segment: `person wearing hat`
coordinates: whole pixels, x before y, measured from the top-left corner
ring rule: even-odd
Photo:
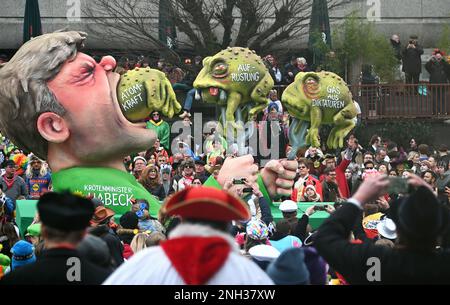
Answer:
[[[305,256],[303,248],[293,248],[283,252],[276,260],[269,265],[267,269],[267,273],[276,285],[307,285],[311,282],[309,281],[310,276],[309,271],[305,263]]]
[[[422,46],[419,45],[417,40],[419,36],[415,35],[411,35],[408,43],[405,47],[402,52],[403,72],[405,72],[405,76],[406,84],[415,84],[414,89],[414,94],[418,94],[417,88],[417,84],[419,83],[421,71],[422,67],[421,56],[424,52]]]
[[[131,242],[136,234],[139,233],[139,229],[138,225],[139,219],[135,212],[130,211],[124,214],[120,217],[120,225],[117,231],[117,234],[123,244],[124,249],[122,255],[125,260],[129,259],[134,253],[133,252],[130,246]]]
[[[291,200],[285,200],[280,204],[279,208],[283,215],[283,219],[287,221],[290,227],[289,229],[289,233],[303,241],[305,240],[306,236],[307,227],[309,222],[309,217],[315,213],[314,206],[310,206],[300,218],[297,217],[297,213],[298,209],[297,203]],[[274,237],[273,237],[275,241],[284,237],[282,233],[281,235],[275,231]]]
[[[393,220],[387,217],[385,217],[378,223],[377,228],[379,239],[387,239],[393,241],[395,241],[397,238],[396,226]]]
[[[5,174],[0,177],[0,185],[2,186],[2,190],[8,198],[10,198],[15,204],[16,200],[25,199],[28,194],[25,181],[20,176],[16,175],[16,170],[17,166],[13,160],[6,161]]]
[[[210,174],[206,171],[205,167],[206,163],[201,159],[196,159],[195,162],[195,175],[201,179],[202,183],[204,183],[208,178]]]
[[[280,255],[280,251],[274,247],[270,245],[261,244],[252,247],[248,250],[248,254],[252,260],[253,261],[263,270],[266,271],[266,270],[270,263],[277,259]]]
[[[240,255],[233,238],[227,233],[232,220],[241,221],[248,221],[250,214],[243,201],[224,191],[209,187],[200,187],[198,188],[188,188],[172,196],[163,206],[162,210],[169,215],[179,215],[182,219],[182,223],[171,232],[167,241],[163,242],[158,246],[146,249],[135,255],[114,272],[105,282],[106,285],[130,284],[205,285],[245,285],[268,285],[273,283],[268,276],[253,262]]]
[[[136,180],[139,180],[143,171],[146,167],[147,165],[147,161],[144,157],[138,156],[134,158],[132,164],[132,173]]]
[[[41,237],[41,225],[40,223],[36,223],[31,225],[27,228],[27,232],[25,236],[28,242],[29,241],[35,248],[43,241]],[[35,254],[38,255],[38,253]]]
[[[124,248],[122,243],[120,239],[112,228],[111,223],[115,214],[113,210],[103,206],[99,206],[94,210],[94,214],[90,222],[90,226],[89,233],[100,238],[105,241],[108,246],[113,262],[113,266],[117,267],[118,266],[123,263],[123,254]]]
[[[48,171],[48,167],[43,165],[43,161],[36,156],[32,155],[29,160],[29,162],[25,174],[25,181],[29,195],[28,194],[27,199],[32,200],[38,200],[41,195],[51,189],[51,175]]]
[[[32,244],[26,241],[21,240],[17,242],[16,242],[12,248],[11,249],[12,256],[11,267],[11,271],[13,272],[19,268],[21,268],[26,265],[34,263],[36,261],[36,257],[34,252],[34,248]]]
[[[37,208],[42,222],[41,227],[41,232],[45,245],[45,250],[36,262],[20,268],[6,275],[1,282],[3,284],[54,285],[69,284],[100,284],[109,274],[109,272],[92,264],[80,255],[76,248],[86,234],[86,230],[94,213],[94,207],[90,200],[68,193],[46,193],[40,199],[37,204]]]
[[[314,244],[320,255],[338,272],[351,284],[439,284],[450,283],[450,254],[446,251],[437,251],[438,240],[448,234],[449,214],[448,208],[439,203],[430,186],[418,176],[412,175],[408,178],[408,184],[414,188],[409,194],[391,205],[390,217],[396,225],[397,243],[395,248],[377,246],[372,243],[351,244],[348,238],[358,216],[366,204],[375,200],[386,193],[389,183],[388,177],[378,175],[366,179],[352,198],[326,220],[319,229],[314,238]]]
[[[149,129],[154,130],[154,131],[157,135],[157,137],[160,141],[160,143],[165,150],[168,151],[170,150],[170,128],[169,124],[165,121],[163,119],[159,111],[155,111],[150,114],[150,118],[147,122],[146,128]]]

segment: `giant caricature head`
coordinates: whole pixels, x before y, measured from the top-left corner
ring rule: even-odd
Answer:
[[[146,129],[144,123],[132,123],[126,119],[121,110],[117,98],[117,87],[121,76],[113,71],[117,62],[110,56],[103,57],[99,63],[89,56],[79,52],[87,36],[85,33],[72,31],[47,34],[35,38],[23,45],[11,60],[0,68],[0,130],[17,145],[35,153],[38,157],[48,159],[55,171],[67,167],[81,165],[94,165],[114,162],[115,160],[133,152],[144,150],[152,146],[155,139],[153,131]]]

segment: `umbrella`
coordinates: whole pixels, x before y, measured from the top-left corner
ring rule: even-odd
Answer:
[[[25,15],[24,19],[23,42],[26,42],[32,38],[37,36],[42,35],[42,27],[40,17],[39,5],[38,0],[26,0]]]
[[[331,36],[327,0],[313,0],[310,22],[309,37],[309,47],[313,54],[313,62],[315,65],[320,64],[324,57],[324,51],[327,47],[331,50]]]

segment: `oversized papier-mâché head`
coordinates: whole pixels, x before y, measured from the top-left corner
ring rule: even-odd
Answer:
[[[0,68],[0,130],[18,146],[32,152],[39,157],[48,160],[51,166],[62,160],[69,160],[68,166],[104,164],[132,153],[152,147],[155,137],[153,131],[146,129],[143,120],[155,109],[170,117],[181,108],[176,98],[169,81],[157,71],[149,69],[141,69],[130,71],[122,77],[113,71],[117,63],[112,56],[104,56],[98,64],[92,57],[80,52],[87,36],[84,32],[71,31],[47,34],[33,38],[22,46],[11,60]]]

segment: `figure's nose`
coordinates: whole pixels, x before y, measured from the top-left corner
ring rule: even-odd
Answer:
[[[117,64],[115,59],[111,56],[104,56],[101,60],[99,64],[108,72],[113,70],[116,66]]]

